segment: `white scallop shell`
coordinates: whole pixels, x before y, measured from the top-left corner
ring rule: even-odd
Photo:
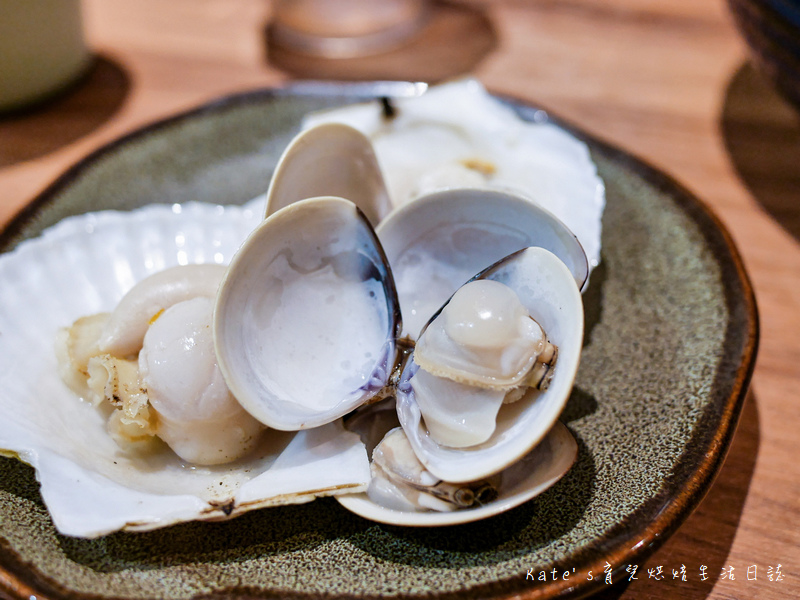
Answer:
[[[337,491],[363,489],[370,478],[364,446],[338,423],[296,434],[269,431],[255,454],[236,463],[217,467],[191,467],[168,452],[138,459],[124,454],[106,433],[105,419],[98,410],[76,397],[59,378],[53,346],[57,330],[83,315],[110,310],[136,281],[169,266],[201,262],[226,263],[260,219],[261,207],[223,207],[194,203],[180,206],[152,206],[126,213],[107,211],[68,218],[0,258],[0,384],[0,448],[3,454],[16,456],[36,468],[44,500],[58,529],[64,534],[91,538],[120,529],[147,530],[189,520],[222,518],[261,506],[304,501]]]
[[[522,196],[550,211],[576,235],[587,254],[590,269],[599,265],[603,209],[605,205],[605,189],[590,155],[587,145],[560,127],[548,121],[545,113],[533,122],[522,120],[511,108],[489,94],[478,80],[465,79],[432,87],[419,97],[392,99],[397,114],[390,120],[384,118],[380,102],[364,103],[312,113],[304,120],[304,127],[311,127],[323,122],[341,122],[359,130],[371,140],[392,201],[397,206],[428,193],[450,188],[481,187],[511,192]]]

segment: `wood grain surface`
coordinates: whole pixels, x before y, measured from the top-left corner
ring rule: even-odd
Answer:
[[[372,57],[341,60],[308,59],[271,45],[267,31],[272,6],[268,0],[84,0],[86,37],[98,57],[90,73],[65,95],[41,107],[0,118],[0,227],[6,223],[63,170],[101,145],[140,126],[224,94],[306,78],[438,80],[468,74],[480,78],[491,90],[530,101],[575,125],[642,158],[675,178],[709,204],[732,234],[754,284],[762,323],[759,357],[741,422],[725,465],[704,501],[683,526],[645,564],[637,565],[635,581],[614,581],[597,598],[783,599],[800,597],[800,296],[800,113],[794,111],[747,62],[745,45],[735,29],[724,2],[688,0],[525,0],[456,2],[435,5],[427,28],[407,47]]]

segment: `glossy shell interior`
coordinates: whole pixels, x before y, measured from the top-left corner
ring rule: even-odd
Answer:
[[[386,385],[394,365],[395,342],[401,327],[398,300],[387,261],[365,217],[352,203],[339,197],[308,198],[285,207],[260,224],[237,252],[220,287],[214,313],[215,343],[219,365],[234,396],[251,414],[272,428],[291,431],[316,427],[342,417],[370,399]]]
[[[377,228],[377,233],[392,267],[403,317],[404,333],[415,340],[424,325],[461,285],[492,264],[517,251],[530,246],[542,247],[554,253],[570,270],[579,290],[588,282],[589,269],[585,252],[572,231],[546,210],[518,196],[493,190],[477,189],[450,189],[430,194],[400,206],[388,215]]]

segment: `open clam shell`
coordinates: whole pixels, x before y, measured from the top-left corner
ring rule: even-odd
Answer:
[[[545,438],[528,453],[500,473],[497,498],[488,503],[471,508],[447,512],[400,511],[382,506],[373,501],[364,492],[336,496],[337,501],[347,509],[367,519],[392,525],[430,527],[470,523],[502,513],[532,499],[551,487],[569,471],[577,457],[578,447],[575,439],[564,425],[557,422]]]
[[[383,220],[376,230],[392,268],[402,310],[406,334],[416,337],[423,326],[457,289],[476,274],[503,258],[521,249],[532,246],[545,248],[557,256],[566,266],[579,289],[586,283],[589,271],[586,255],[575,235],[558,219],[545,209],[514,194],[486,189],[453,189],[433,193],[398,207]]]
[[[364,403],[384,388],[394,363],[395,343],[401,328],[399,306],[389,265],[366,218],[352,202],[339,198],[330,197],[301,200],[273,214],[252,233],[234,257],[218,294],[214,320],[215,344],[218,362],[229,388],[246,410],[266,425],[281,430],[302,430],[331,422]]]
[[[437,443],[429,433],[409,381],[419,368],[412,359],[406,364],[397,389],[397,410],[400,421],[418,458],[432,474],[447,482],[466,482],[489,476],[502,470],[518,460],[539,443],[553,426],[567,401],[577,372],[583,336],[583,309],[581,297],[570,270],[553,253],[541,248],[528,248],[508,256],[475,277],[502,282],[515,291],[529,313],[543,328],[551,342],[558,347],[558,360],[548,387],[542,391],[530,389],[521,400],[502,406],[497,416],[496,428],[487,441],[467,448],[452,448]]]
[[[392,207],[380,168],[371,143],[367,137],[356,129],[342,123],[323,123],[299,133],[285,150],[279,161],[270,183],[265,210],[267,217],[294,202],[312,197],[331,196],[346,198],[359,207],[374,227],[389,213]]]

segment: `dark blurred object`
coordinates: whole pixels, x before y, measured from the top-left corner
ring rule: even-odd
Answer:
[[[278,44],[304,54],[329,58],[344,58],[374,54],[405,45],[421,29],[427,17],[429,0],[279,0],[276,4],[271,25],[271,37]]]
[[[425,22],[421,28],[406,44],[390,50],[365,56],[331,58],[322,56],[314,56],[294,50],[276,42],[272,23],[266,30],[267,61],[273,66],[298,78],[350,80],[398,80],[435,82],[472,72],[479,63],[497,47],[498,37],[493,25],[485,10],[478,6],[437,1],[429,3]]]
[[[749,45],[754,63],[771,79],[781,93],[800,110],[800,1],[792,0],[727,0],[737,26]]]
[[[739,176],[754,198],[774,220],[796,239],[800,239],[800,113],[792,109],[792,105],[779,95],[765,75],[748,63],[744,63],[733,76],[727,88],[721,119],[721,129],[728,154]]]

